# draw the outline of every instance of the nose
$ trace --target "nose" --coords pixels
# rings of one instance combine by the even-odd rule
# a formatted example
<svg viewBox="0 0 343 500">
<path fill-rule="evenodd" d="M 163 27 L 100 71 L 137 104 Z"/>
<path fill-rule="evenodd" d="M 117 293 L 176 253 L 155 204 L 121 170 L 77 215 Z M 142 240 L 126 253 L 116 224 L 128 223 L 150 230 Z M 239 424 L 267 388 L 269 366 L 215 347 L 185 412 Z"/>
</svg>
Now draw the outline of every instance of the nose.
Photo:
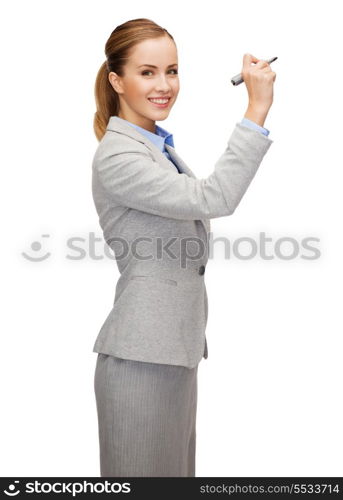
<svg viewBox="0 0 343 500">
<path fill-rule="evenodd" d="M 166 92 L 170 91 L 171 87 L 165 75 L 160 75 L 156 84 L 156 91 L 160 91 Z"/>
</svg>

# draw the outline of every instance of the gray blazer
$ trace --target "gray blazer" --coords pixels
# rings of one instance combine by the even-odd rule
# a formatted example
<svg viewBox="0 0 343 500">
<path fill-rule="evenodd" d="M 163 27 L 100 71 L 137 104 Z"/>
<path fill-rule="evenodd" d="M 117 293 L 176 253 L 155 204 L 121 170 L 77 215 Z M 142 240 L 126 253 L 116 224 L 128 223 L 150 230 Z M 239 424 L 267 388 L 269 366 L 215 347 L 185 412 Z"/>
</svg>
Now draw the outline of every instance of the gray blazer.
<svg viewBox="0 0 343 500">
<path fill-rule="evenodd" d="M 198 179 L 170 145 L 165 145 L 177 168 L 151 141 L 132 126 L 112 116 L 95 153 L 92 168 L 92 189 L 94 201 L 105 241 L 113 251 L 120 274 L 116 287 L 113 305 L 98 334 L 93 351 L 133 360 L 183 366 L 193 368 L 208 354 L 205 332 L 208 315 L 208 302 L 204 277 L 208 254 L 210 219 L 233 214 L 254 176 L 263 158 L 273 141 L 260 132 L 237 123 L 223 153 L 215 164 L 213 172 L 206 178 Z"/>
</svg>

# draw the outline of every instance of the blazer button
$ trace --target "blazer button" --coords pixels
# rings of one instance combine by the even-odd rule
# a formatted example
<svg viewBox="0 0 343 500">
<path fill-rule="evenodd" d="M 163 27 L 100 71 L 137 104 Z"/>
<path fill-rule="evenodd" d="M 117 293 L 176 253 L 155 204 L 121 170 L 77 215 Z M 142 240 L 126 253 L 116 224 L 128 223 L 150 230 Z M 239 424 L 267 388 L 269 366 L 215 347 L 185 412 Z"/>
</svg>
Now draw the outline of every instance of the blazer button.
<svg viewBox="0 0 343 500">
<path fill-rule="evenodd" d="M 205 267 L 206 266 L 202 265 L 199 267 L 199 275 L 203 275 L 205 272 Z"/>
</svg>

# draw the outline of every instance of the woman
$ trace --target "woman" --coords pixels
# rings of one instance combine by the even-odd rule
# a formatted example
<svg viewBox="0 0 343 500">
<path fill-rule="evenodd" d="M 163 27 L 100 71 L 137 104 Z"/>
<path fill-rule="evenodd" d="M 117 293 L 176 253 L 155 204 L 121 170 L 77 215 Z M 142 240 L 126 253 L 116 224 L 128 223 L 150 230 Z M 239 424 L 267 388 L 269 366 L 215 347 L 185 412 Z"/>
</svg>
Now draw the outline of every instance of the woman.
<svg viewBox="0 0 343 500">
<path fill-rule="evenodd" d="M 197 403 L 197 369 L 199 361 L 208 355 L 205 333 L 208 311 L 204 274 L 208 256 L 208 234 L 210 230 L 210 219 L 232 214 L 248 187 L 272 141 L 263 125 L 273 99 L 273 83 L 276 76 L 267 63 L 245 53 L 242 72 L 249 95 L 249 105 L 241 123 L 237 123 L 225 151 L 216 163 L 213 174 L 200 180 L 175 152 L 172 134 L 155 123 L 167 118 L 179 92 L 177 49 L 173 38 L 167 31 L 148 19 L 135 19 L 118 26 L 112 33 L 105 46 L 106 59 L 98 73 L 95 89 L 97 108 L 94 121 L 95 134 L 100 142 L 93 160 L 93 196 L 105 240 L 114 253 L 120 274 L 116 287 L 114 304 L 99 333 L 93 350 L 98 353 L 94 382 L 99 428 L 101 476 L 138 477 L 195 476 L 196 413 Z"/>
</svg>

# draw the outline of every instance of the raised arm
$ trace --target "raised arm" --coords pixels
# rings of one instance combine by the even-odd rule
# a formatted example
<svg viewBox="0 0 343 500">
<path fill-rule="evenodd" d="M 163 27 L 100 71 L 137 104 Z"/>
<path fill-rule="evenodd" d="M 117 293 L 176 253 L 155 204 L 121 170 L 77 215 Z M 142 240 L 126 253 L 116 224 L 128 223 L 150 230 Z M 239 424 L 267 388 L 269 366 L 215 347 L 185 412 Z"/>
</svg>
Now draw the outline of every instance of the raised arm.
<svg viewBox="0 0 343 500">
<path fill-rule="evenodd" d="M 214 170 L 207 178 L 198 179 L 162 168 L 152 159 L 144 145 L 132 140 L 127 140 L 122 152 L 111 151 L 110 140 L 97 153 L 94 158 L 93 165 L 94 175 L 98 175 L 101 183 L 114 203 L 164 217 L 187 220 L 191 219 L 214 218 L 233 214 L 253 178 L 263 158 L 273 141 L 259 132 L 237 123 L 224 152 L 215 164 Z"/>
<path fill-rule="evenodd" d="M 93 162 L 93 171 L 114 203 L 164 217 L 187 220 L 208 219 L 231 215 L 235 210 L 252 180 L 265 155 L 273 141 L 260 132 L 237 123 L 222 155 L 215 164 L 213 172 L 206 179 L 198 179 L 166 169 L 160 168 L 144 145 L 130 138 L 115 137 L 116 132 L 110 131 L 98 149 Z M 262 127 L 273 100 L 273 86 L 276 76 L 266 61 L 259 60 L 250 54 L 244 54 L 242 73 L 249 96 L 249 104 L 245 116 Z"/>
</svg>

